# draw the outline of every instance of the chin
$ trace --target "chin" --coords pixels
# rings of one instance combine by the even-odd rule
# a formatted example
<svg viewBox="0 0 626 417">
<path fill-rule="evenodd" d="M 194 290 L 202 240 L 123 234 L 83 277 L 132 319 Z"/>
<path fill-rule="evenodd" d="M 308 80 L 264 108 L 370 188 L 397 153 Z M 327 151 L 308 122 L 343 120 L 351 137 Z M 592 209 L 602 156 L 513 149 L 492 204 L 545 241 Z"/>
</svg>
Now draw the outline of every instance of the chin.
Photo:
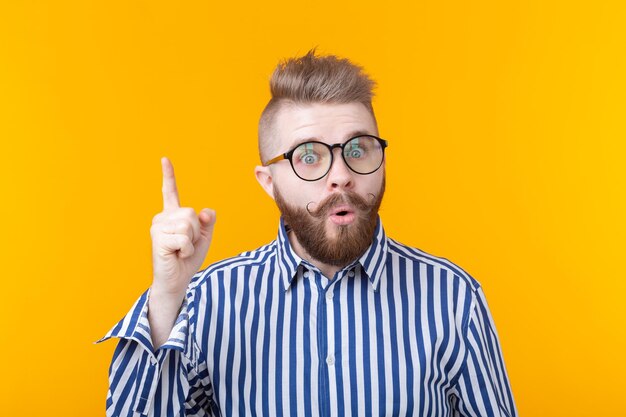
<svg viewBox="0 0 626 417">
<path fill-rule="evenodd" d="M 326 226 L 326 237 L 334 241 L 338 241 L 344 237 L 349 231 L 352 226 L 354 226 L 354 223 L 343 225 L 338 225 L 329 220 Z"/>
</svg>

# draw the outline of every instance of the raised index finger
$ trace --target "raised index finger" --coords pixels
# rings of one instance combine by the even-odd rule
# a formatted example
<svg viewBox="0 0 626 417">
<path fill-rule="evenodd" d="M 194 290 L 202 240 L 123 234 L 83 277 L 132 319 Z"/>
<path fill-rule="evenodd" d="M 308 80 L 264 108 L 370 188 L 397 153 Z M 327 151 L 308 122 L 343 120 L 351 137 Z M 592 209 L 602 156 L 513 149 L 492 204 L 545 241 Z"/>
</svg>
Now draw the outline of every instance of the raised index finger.
<svg viewBox="0 0 626 417">
<path fill-rule="evenodd" d="M 162 187 L 163 199 L 163 206 L 164 210 L 179 208 L 180 206 L 177 188 L 175 179 L 173 166 L 167 157 L 163 157 L 161 160 L 163 176 L 163 183 Z"/>
</svg>

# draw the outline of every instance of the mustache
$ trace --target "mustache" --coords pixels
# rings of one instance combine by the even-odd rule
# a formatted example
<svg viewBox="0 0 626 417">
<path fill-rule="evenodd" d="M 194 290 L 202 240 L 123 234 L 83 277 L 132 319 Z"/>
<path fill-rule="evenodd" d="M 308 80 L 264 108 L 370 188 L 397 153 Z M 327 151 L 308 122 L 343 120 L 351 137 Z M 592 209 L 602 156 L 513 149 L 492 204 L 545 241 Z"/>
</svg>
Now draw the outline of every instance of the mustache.
<svg viewBox="0 0 626 417">
<path fill-rule="evenodd" d="M 331 210 L 336 206 L 340 204 L 348 204 L 357 210 L 363 213 L 367 213 L 376 207 L 376 196 L 372 193 L 368 193 L 368 196 L 371 196 L 370 202 L 359 195 L 352 191 L 349 191 L 344 193 L 333 193 L 311 210 L 311 206 L 316 203 L 312 201 L 306 205 L 307 212 L 312 216 L 316 218 L 326 217 Z"/>
</svg>

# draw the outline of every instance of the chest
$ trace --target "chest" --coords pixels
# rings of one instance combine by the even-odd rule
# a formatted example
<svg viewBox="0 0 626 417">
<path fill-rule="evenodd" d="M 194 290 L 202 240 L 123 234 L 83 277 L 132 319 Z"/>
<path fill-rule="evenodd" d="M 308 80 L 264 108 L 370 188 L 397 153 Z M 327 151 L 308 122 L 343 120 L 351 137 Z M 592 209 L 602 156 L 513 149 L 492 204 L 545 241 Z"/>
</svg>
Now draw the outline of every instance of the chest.
<svg viewBox="0 0 626 417">
<path fill-rule="evenodd" d="M 461 319 L 456 312 L 453 288 L 442 282 L 437 284 L 415 280 L 389 280 L 374 292 L 370 282 L 357 275 L 332 284 L 321 280 L 303 279 L 286 291 L 279 285 L 264 285 L 243 280 L 218 282 L 209 303 L 200 308 L 197 333 L 208 365 L 216 397 L 225 414 L 291 415 L 367 415 L 401 415 L 438 404 L 446 404 L 447 391 L 459 368 L 465 354 L 461 326 Z"/>
</svg>

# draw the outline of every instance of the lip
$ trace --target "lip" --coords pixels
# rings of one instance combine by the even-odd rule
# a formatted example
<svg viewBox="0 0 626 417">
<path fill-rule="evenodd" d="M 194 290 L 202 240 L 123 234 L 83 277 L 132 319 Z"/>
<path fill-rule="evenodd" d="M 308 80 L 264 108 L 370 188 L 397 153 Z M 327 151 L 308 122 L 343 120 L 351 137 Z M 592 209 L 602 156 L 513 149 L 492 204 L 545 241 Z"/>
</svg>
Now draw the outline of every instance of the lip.
<svg viewBox="0 0 626 417">
<path fill-rule="evenodd" d="M 350 224 L 354 221 L 356 217 L 354 209 L 348 205 L 341 205 L 333 208 L 330 212 L 329 217 L 331 221 L 337 225 L 345 225 Z M 339 215 L 340 212 L 345 212 L 345 215 Z"/>
<path fill-rule="evenodd" d="M 349 205 L 343 204 L 344 205 L 335 206 L 330 212 L 331 215 L 336 215 L 341 212 L 354 213 L 354 209 Z"/>
</svg>

